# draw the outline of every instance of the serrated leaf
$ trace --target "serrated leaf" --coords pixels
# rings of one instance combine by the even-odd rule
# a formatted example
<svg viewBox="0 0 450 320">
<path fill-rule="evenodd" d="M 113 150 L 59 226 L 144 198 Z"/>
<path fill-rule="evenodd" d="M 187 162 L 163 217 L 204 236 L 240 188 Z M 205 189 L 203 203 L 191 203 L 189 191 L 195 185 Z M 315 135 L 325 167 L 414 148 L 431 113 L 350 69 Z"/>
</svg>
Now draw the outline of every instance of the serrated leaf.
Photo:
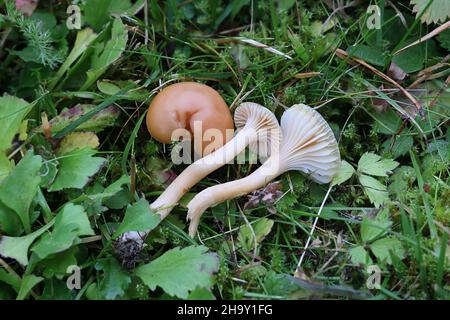
<svg viewBox="0 0 450 320">
<path fill-rule="evenodd" d="M 20 288 L 16 299 L 19 300 L 24 300 L 28 295 L 33 288 L 34 287 L 39 283 L 44 280 L 44 279 L 45 278 L 32 275 L 26 275 L 22 280 Z"/>
<path fill-rule="evenodd" d="M 1 237 L 0 242 L 0 256 L 6 257 L 14 259 L 19 262 L 22 266 L 26 266 L 28 263 L 28 252 L 29 248 L 34 241 L 54 224 L 54 220 L 43 227 L 36 231 L 28 235 L 21 237 L 11 237 L 5 236 Z"/>
<path fill-rule="evenodd" d="M 20 219 L 27 233 L 31 232 L 30 217 L 30 208 L 32 201 L 38 190 L 40 181 L 39 173 L 42 163 L 42 158 L 39 156 L 35 156 L 31 150 L 25 156 L 11 172 L 7 177 L 0 182 L 0 201 L 5 206 L 14 211 Z"/>
<path fill-rule="evenodd" d="M 112 300 L 122 296 L 125 292 L 131 282 L 131 278 L 128 273 L 122 270 L 122 269 L 118 262 L 113 258 L 98 261 L 95 265 L 96 270 L 103 270 L 103 278 L 98 285 L 98 291 L 105 299 Z"/>
<path fill-rule="evenodd" d="M 150 206 L 148 202 L 144 199 L 140 199 L 139 201 L 132 205 L 127 208 L 124 219 L 117 229 L 113 236 L 115 238 L 124 233 L 130 231 L 137 231 L 139 232 L 148 230 L 152 230 L 159 224 L 161 220 L 160 215 L 154 213 L 150 210 Z"/>
<path fill-rule="evenodd" d="M 368 174 L 370 175 L 386 177 L 388 172 L 389 173 L 399 165 L 399 163 L 391 159 L 384 159 L 380 161 L 381 157 L 373 153 L 365 152 L 361 157 L 358 163 L 358 172 Z"/>
<path fill-rule="evenodd" d="M 63 208 L 56 216 L 54 225 L 51 233 L 45 235 L 30 249 L 37 255 L 39 259 L 43 259 L 52 254 L 64 251 L 70 248 L 71 246 L 80 242 L 79 236 L 83 236 L 94 235 L 94 232 L 91 227 L 86 212 L 82 206 L 68 203 Z"/>
<path fill-rule="evenodd" d="M 29 103 L 26 101 L 10 95 L 6 95 L 0 98 L 0 151 L 4 151 L 10 148 L 12 141 L 14 137 L 19 131 L 21 123 L 24 118 L 34 105 Z"/>
<path fill-rule="evenodd" d="M 265 218 L 261 218 L 252 224 L 252 228 L 255 234 L 256 238 L 256 242 L 257 244 L 261 243 L 264 239 L 270 232 L 274 224 L 273 220 Z M 254 237 L 252 231 L 248 225 L 243 225 L 239 230 L 238 237 L 238 241 L 240 246 L 246 251 L 250 251 L 254 249 L 255 243 Z"/>
<path fill-rule="evenodd" d="M 351 248 L 349 251 L 352 263 L 359 265 L 359 264 L 366 265 L 370 265 L 373 263 L 368 252 L 361 246 L 356 246 L 358 247 Z"/>
<path fill-rule="evenodd" d="M 365 175 L 360 175 L 359 180 L 363 187 L 365 194 L 370 198 L 368 199 L 372 202 L 377 209 L 389 199 L 389 198 L 386 186 L 382 184 L 376 179 L 372 177 Z"/>
<path fill-rule="evenodd" d="M 402 201 L 406 198 L 407 192 L 410 187 L 414 182 L 416 180 L 414 167 L 407 166 L 399 167 L 391 177 L 392 181 L 389 186 L 389 192 L 397 199 Z"/>
<path fill-rule="evenodd" d="M 343 161 L 342 159 L 340 168 L 338 172 L 334 177 L 332 183 L 333 187 L 335 185 L 339 185 L 351 178 L 355 172 L 355 170 L 351 164 L 344 160 Z"/>
<path fill-rule="evenodd" d="M 370 247 L 373 253 L 377 258 L 379 262 L 385 262 L 392 265 L 391 253 L 397 256 L 398 258 L 403 259 L 405 254 L 405 252 L 401 242 L 397 238 L 391 237 L 386 237 L 376 241 L 370 245 Z"/>
<path fill-rule="evenodd" d="M 87 78 L 80 90 L 87 90 L 90 86 L 96 82 L 112 63 L 119 59 L 126 47 L 128 36 L 128 32 L 125 27 L 120 18 L 116 18 L 112 24 L 111 37 L 106 43 L 97 47 L 92 57 L 91 64 L 91 69 L 87 71 Z"/>
<path fill-rule="evenodd" d="M 424 13 L 421 18 L 421 21 L 429 24 L 433 22 L 436 23 L 442 22 L 442 23 L 446 22 L 447 18 L 450 17 L 450 1 L 446 0 L 433 0 Z M 427 6 L 430 0 L 411 0 L 411 5 L 413 5 L 413 12 L 415 12 L 417 17 L 420 15 Z"/>
<path fill-rule="evenodd" d="M 217 272 L 219 265 L 219 261 L 217 255 L 208 252 L 207 248 L 203 246 L 191 246 L 181 249 L 178 247 L 168 251 L 155 260 L 145 265 L 138 267 L 135 271 L 135 275 L 139 277 L 151 290 L 155 290 L 157 286 L 161 287 L 167 294 L 185 299 L 188 297 L 189 293 L 198 287 L 210 288 L 213 283 L 213 273 Z"/>
<path fill-rule="evenodd" d="M 96 152 L 95 150 L 88 148 L 84 148 L 75 150 L 64 155 L 59 159 L 60 167 L 55 180 L 48 190 L 51 191 L 58 191 L 67 188 L 76 188 L 81 189 L 87 184 L 91 176 L 93 176 L 99 170 L 106 160 L 100 157 L 92 157 Z"/>
<path fill-rule="evenodd" d="M 385 234 L 388 230 L 392 223 L 389 219 L 389 213 L 388 209 L 383 209 L 378 213 L 376 217 L 372 219 L 365 217 L 362 222 L 360 231 L 362 240 L 364 243 L 368 243 L 381 236 Z"/>
</svg>

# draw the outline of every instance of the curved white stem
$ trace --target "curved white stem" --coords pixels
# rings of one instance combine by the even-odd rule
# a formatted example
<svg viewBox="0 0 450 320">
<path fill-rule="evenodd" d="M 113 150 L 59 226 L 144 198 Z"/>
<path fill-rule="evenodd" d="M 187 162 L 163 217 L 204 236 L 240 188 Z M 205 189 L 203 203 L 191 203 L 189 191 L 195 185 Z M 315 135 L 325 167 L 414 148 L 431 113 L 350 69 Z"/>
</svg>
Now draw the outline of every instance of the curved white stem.
<svg viewBox="0 0 450 320">
<path fill-rule="evenodd" d="M 161 221 L 170 213 L 172 209 L 178 202 L 190 189 L 193 186 L 212 172 L 233 160 L 237 155 L 245 149 L 247 145 L 256 139 L 256 131 L 252 128 L 248 128 L 244 127 L 235 137 L 223 146 L 210 154 L 196 161 L 187 167 L 166 189 L 149 207 L 154 210 L 161 216 Z"/>
<path fill-rule="evenodd" d="M 251 174 L 243 178 L 207 188 L 195 196 L 188 204 L 188 214 L 187 219 L 190 220 L 189 233 L 191 237 L 195 236 L 201 217 L 205 210 L 210 207 L 227 200 L 247 194 L 262 187 L 280 175 L 286 170 L 280 166 L 280 158 L 278 154 L 272 156 L 255 171 Z"/>
<path fill-rule="evenodd" d="M 232 139 L 223 146 L 206 156 L 196 161 L 187 167 L 166 189 L 149 207 L 160 215 L 162 220 L 167 216 L 178 202 L 190 189 L 193 186 L 209 174 L 226 164 L 230 162 L 250 144 L 257 140 L 257 132 L 253 126 L 249 125 L 240 130 L 233 139 Z M 148 232 L 137 232 L 131 231 L 122 235 L 122 239 L 127 240 L 134 240 L 138 242 L 142 242 Z"/>
</svg>

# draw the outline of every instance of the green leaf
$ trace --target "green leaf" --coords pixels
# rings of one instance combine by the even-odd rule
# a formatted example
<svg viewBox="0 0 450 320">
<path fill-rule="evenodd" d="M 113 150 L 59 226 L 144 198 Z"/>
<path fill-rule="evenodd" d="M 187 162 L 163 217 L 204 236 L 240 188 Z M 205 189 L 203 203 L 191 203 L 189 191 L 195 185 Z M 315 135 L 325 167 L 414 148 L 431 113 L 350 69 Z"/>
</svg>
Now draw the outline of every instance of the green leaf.
<svg viewBox="0 0 450 320">
<path fill-rule="evenodd" d="M 14 166 L 13 162 L 9 160 L 4 152 L 0 151 L 0 182 L 11 172 L 14 167 Z"/>
<path fill-rule="evenodd" d="M 252 228 L 254 231 L 256 238 L 256 242 L 257 244 L 261 243 L 264 239 L 270 232 L 274 224 L 274 221 L 266 218 L 261 218 L 252 224 Z M 255 243 L 254 237 L 252 231 L 248 225 L 244 225 L 239 229 L 238 240 L 239 244 L 244 250 L 249 251 L 254 249 Z"/>
<path fill-rule="evenodd" d="M 19 291 L 22 279 L 16 274 L 8 273 L 5 269 L 1 268 L 0 269 L 0 281 L 1 281 L 9 285 L 17 292 Z"/>
<path fill-rule="evenodd" d="M 44 287 L 43 291 L 38 300 L 73 300 L 73 297 L 69 288 L 68 288 L 65 280 L 59 280 L 55 278 L 45 279 Z"/>
<path fill-rule="evenodd" d="M 209 289 L 205 288 L 198 287 L 190 293 L 187 299 L 188 300 L 215 300 L 215 296 L 213 295 Z"/>
<path fill-rule="evenodd" d="M 446 29 L 446 30 L 442 32 L 438 35 L 437 39 L 442 47 L 450 51 L 450 29 Z"/>
<path fill-rule="evenodd" d="M 92 149 L 96 149 L 99 145 L 99 140 L 97 136 L 94 132 L 72 132 L 64 137 L 61 141 L 58 151 L 58 155 L 63 155 L 77 149 L 81 149 L 87 147 Z"/>
<path fill-rule="evenodd" d="M 105 23 L 107 23 L 110 18 L 111 14 L 118 13 L 116 14 L 121 14 L 130 9 L 133 6 L 129 0 L 90 0 L 85 2 L 82 6 L 83 16 L 83 21 L 87 23 L 96 30 L 100 31 Z"/>
<path fill-rule="evenodd" d="M 376 121 L 374 125 L 374 129 L 375 131 L 383 134 L 392 135 L 396 133 L 399 129 L 402 122 L 402 120 L 398 113 L 391 109 L 386 112 L 374 113 L 370 115 L 375 118 Z"/>
<path fill-rule="evenodd" d="M 392 223 L 389 219 L 389 213 L 388 209 L 382 209 L 373 220 L 367 217 L 364 218 L 361 225 L 361 238 L 364 243 L 368 243 L 381 236 L 385 234 Z"/>
<path fill-rule="evenodd" d="M 430 0 L 411 0 L 411 5 L 414 5 L 413 10 L 416 14 L 416 18 L 422 13 L 425 8 L 427 8 L 425 12 L 421 17 L 421 21 L 429 24 L 433 22 L 436 23 L 442 22 L 442 23 L 446 22 L 447 18 L 450 17 L 450 1 L 446 0 L 432 0 L 431 5 L 427 6 Z"/>
<path fill-rule="evenodd" d="M 360 175 L 359 180 L 363 188 L 365 193 L 369 198 L 369 200 L 375 205 L 376 209 L 389 200 L 389 197 L 386 186 L 382 184 L 376 179 L 372 177 L 365 175 Z"/>
<path fill-rule="evenodd" d="M 389 191 L 397 200 L 403 201 L 407 195 L 408 191 L 416 180 L 414 167 L 406 166 L 400 166 L 391 177 L 392 182 L 389 186 Z"/>
<path fill-rule="evenodd" d="M 20 288 L 16 299 L 19 300 L 24 300 L 35 286 L 39 283 L 45 279 L 43 277 L 39 277 L 32 275 L 26 275 L 22 280 Z"/>
<path fill-rule="evenodd" d="M 370 265 L 373 263 L 368 252 L 365 250 L 363 246 L 356 246 L 358 247 L 351 248 L 349 251 L 352 263 L 359 265 L 359 264 L 366 265 Z"/>
<path fill-rule="evenodd" d="M 149 203 L 144 199 L 140 199 L 139 201 L 132 205 L 127 208 L 123 221 L 117 229 L 113 236 L 115 238 L 124 233 L 130 231 L 140 231 L 151 230 L 155 228 L 160 222 L 160 215 L 153 213 L 150 209 Z"/>
<path fill-rule="evenodd" d="M 203 246 L 191 246 L 183 249 L 177 248 L 171 249 L 155 260 L 145 265 L 138 267 L 134 272 L 151 290 L 155 290 L 157 286 L 161 287 L 164 291 L 170 295 L 185 299 L 189 296 L 189 292 L 199 287 L 203 287 L 208 288 L 212 286 L 213 282 L 212 274 L 218 270 L 219 262 L 217 255 L 209 253 L 207 248 Z"/>
<path fill-rule="evenodd" d="M 106 43 L 97 47 L 92 57 L 91 64 L 91 69 L 87 73 L 87 79 L 80 90 L 86 90 L 99 79 L 101 75 L 105 72 L 110 65 L 119 59 L 126 47 L 128 36 L 128 32 L 125 27 L 120 18 L 116 18 L 112 24 L 111 37 Z"/>
<path fill-rule="evenodd" d="M 36 231 L 28 235 L 21 237 L 13 237 L 3 236 L 0 240 L 0 256 L 6 257 L 14 259 L 19 262 L 22 266 L 26 266 L 28 263 L 28 252 L 29 248 L 34 241 L 43 233 L 47 230 L 53 225 L 54 221 L 53 221 Z"/>
<path fill-rule="evenodd" d="M 20 235 L 23 231 L 23 227 L 20 219 L 18 215 L 12 210 L 6 206 L 0 201 L 0 228 L 1 232 L 5 234 L 17 236 Z"/>
<path fill-rule="evenodd" d="M 387 140 L 382 144 L 383 151 L 391 153 L 394 159 L 406 154 L 407 154 L 412 147 L 414 142 L 412 136 L 403 135 L 398 137 L 394 137 L 394 136 Z"/>
<path fill-rule="evenodd" d="M 97 84 L 97 86 L 100 91 L 101 92 L 108 95 L 113 95 L 120 91 L 121 88 L 115 84 L 111 82 L 107 81 L 99 81 Z"/>
<path fill-rule="evenodd" d="M 78 104 L 69 109 L 63 109 L 58 116 L 52 118 L 49 122 L 50 127 L 53 134 L 61 132 L 71 124 L 78 121 L 87 115 L 93 113 L 92 116 L 86 119 L 75 128 L 76 131 L 89 131 L 98 132 L 103 130 L 116 124 L 116 121 L 120 113 L 118 109 L 111 105 L 114 101 L 110 101 L 100 110 L 96 110 L 96 105 L 84 104 Z M 36 132 L 43 133 L 43 127 L 42 126 L 35 128 Z"/>
<path fill-rule="evenodd" d="M 393 57 L 392 61 L 401 69 L 406 73 L 412 73 L 420 70 L 423 68 L 423 64 L 426 58 L 426 46 L 417 45 L 412 47 L 405 50 L 399 54 Z"/>
<path fill-rule="evenodd" d="M 69 266 L 77 265 L 77 260 L 76 255 L 78 252 L 78 247 L 73 247 L 59 253 L 53 254 L 42 261 L 39 261 L 39 269 L 43 268 L 42 275 L 46 278 L 52 278 L 56 276 L 58 278 L 67 276 L 67 271 Z"/>
<path fill-rule="evenodd" d="M 39 156 L 35 156 L 32 151 L 29 151 L 7 177 L 0 182 L 0 201 L 7 207 L 15 212 L 19 217 L 27 233 L 31 233 L 30 216 L 30 209 L 31 203 L 38 190 L 40 181 L 39 173 L 42 163 L 42 158 Z"/>
<path fill-rule="evenodd" d="M 86 291 L 85 295 L 88 300 L 102 300 L 102 296 L 99 290 L 98 285 L 98 284 L 94 282 L 95 283 L 90 284 Z"/>
<path fill-rule="evenodd" d="M 78 31 L 74 46 L 65 61 L 61 66 L 50 83 L 49 88 L 52 89 L 59 84 L 61 79 L 66 73 L 70 68 L 75 61 L 88 49 L 90 45 L 98 36 L 98 34 L 94 33 L 92 29 L 86 27 L 85 29 Z"/>
<path fill-rule="evenodd" d="M 150 92 L 142 87 L 139 87 L 138 84 L 130 80 L 126 81 L 122 81 L 118 80 L 113 82 L 108 80 L 103 81 L 98 81 L 97 84 L 98 89 L 103 93 L 110 96 L 115 95 L 126 87 L 130 87 L 129 91 L 124 95 L 120 98 L 125 100 L 140 101 L 148 101 L 149 97 L 151 96 Z"/>
<path fill-rule="evenodd" d="M 34 105 L 29 103 L 26 101 L 10 95 L 6 95 L 0 98 L 0 151 L 4 151 L 10 148 L 12 141 L 14 137 L 18 132 L 22 121 Z"/>
<path fill-rule="evenodd" d="M 88 148 L 83 148 L 72 151 L 66 154 L 59 159 L 60 166 L 59 171 L 53 183 L 48 190 L 51 191 L 58 191 L 67 188 L 76 188 L 81 189 L 87 184 L 91 176 L 93 176 L 99 170 L 106 160 L 100 157 L 92 157 L 96 152 L 95 150 Z"/>
<path fill-rule="evenodd" d="M 399 165 L 399 163 L 390 159 L 384 159 L 380 161 L 381 157 L 373 153 L 367 152 L 363 154 L 358 163 L 358 172 L 368 174 L 370 175 L 386 177 L 388 172 L 389 173 Z"/>
<path fill-rule="evenodd" d="M 376 47 L 364 45 L 359 44 L 359 45 L 349 47 L 346 51 L 352 56 L 359 58 L 371 64 L 384 67 L 387 63 L 387 59 L 382 50 Z"/>
<path fill-rule="evenodd" d="M 385 262 L 389 264 L 392 264 L 391 254 L 393 254 L 402 260 L 404 258 L 405 252 L 403 247 L 401 243 L 397 238 L 391 237 L 387 237 L 378 240 L 371 244 L 370 247 L 373 253 L 377 258 L 379 262 Z"/>
<path fill-rule="evenodd" d="M 52 254 L 64 251 L 70 248 L 71 246 L 80 242 L 79 236 L 95 235 L 91 227 L 86 212 L 82 206 L 68 203 L 63 208 L 57 215 L 55 219 L 55 223 L 50 234 L 46 234 L 30 249 L 37 255 L 39 259 L 43 259 Z"/>
<path fill-rule="evenodd" d="M 342 159 L 340 168 L 338 172 L 334 177 L 332 183 L 333 187 L 335 185 L 339 185 L 351 178 L 355 172 L 355 170 L 351 164 L 344 160 L 343 161 Z"/>
<path fill-rule="evenodd" d="M 128 273 L 122 270 L 122 269 L 118 262 L 113 258 L 108 259 L 100 260 L 95 265 L 96 270 L 103 270 L 104 277 L 98 285 L 98 291 L 105 299 L 112 300 L 122 296 L 125 292 L 131 282 L 131 278 Z"/>
</svg>

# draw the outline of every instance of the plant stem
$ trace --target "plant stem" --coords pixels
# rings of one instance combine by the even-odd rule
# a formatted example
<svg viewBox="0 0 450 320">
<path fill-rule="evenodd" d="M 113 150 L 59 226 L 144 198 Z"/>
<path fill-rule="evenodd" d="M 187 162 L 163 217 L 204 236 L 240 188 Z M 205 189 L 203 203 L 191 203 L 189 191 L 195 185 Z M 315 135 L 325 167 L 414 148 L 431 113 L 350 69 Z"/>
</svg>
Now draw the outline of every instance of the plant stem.
<svg viewBox="0 0 450 320">
<path fill-rule="evenodd" d="M 284 169 L 278 165 L 280 160 L 279 154 L 274 154 L 267 161 L 254 172 L 246 177 L 236 180 L 210 187 L 197 194 L 188 204 L 188 218 L 191 222 L 189 228 L 189 234 L 192 238 L 197 230 L 201 216 L 207 208 L 230 199 L 244 195 L 261 188 L 284 172 Z"/>
<path fill-rule="evenodd" d="M 165 218 L 171 211 L 173 207 L 182 197 L 193 186 L 209 174 L 214 171 L 233 160 L 236 156 L 244 150 L 249 143 L 254 142 L 256 138 L 255 129 L 244 127 L 236 136 L 222 147 L 208 155 L 196 161 L 186 168 L 168 187 L 151 205 L 151 209 L 157 210 L 157 213 L 161 215 L 161 220 Z"/>
</svg>

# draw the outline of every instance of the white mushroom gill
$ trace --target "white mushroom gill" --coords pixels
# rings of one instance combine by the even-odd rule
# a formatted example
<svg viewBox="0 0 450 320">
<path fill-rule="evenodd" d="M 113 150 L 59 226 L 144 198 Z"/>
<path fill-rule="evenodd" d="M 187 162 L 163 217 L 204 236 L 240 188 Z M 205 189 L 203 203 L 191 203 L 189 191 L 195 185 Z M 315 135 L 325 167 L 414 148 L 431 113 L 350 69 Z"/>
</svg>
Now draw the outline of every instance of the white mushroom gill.
<svg viewBox="0 0 450 320">
<path fill-rule="evenodd" d="M 281 121 L 282 140 L 279 152 L 271 155 L 266 162 L 253 173 L 244 178 L 207 188 L 195 196 L 188 204 L 188 218 L 191 222 L 189 228 L 189 235 L 194 236 L 198 227 L 201 215 L 208 208 L 229 199 L 243 195 L 262 187 L 286 171 L 295 170 L 303 172 L 318 183 L 329 183 L 337 172 L 340 164 L 340 157 L 338 145 L 331 128 L 319 113 L 305 104 L 297 104 L 288 109 L 282 116 Z"/>
</svg>

